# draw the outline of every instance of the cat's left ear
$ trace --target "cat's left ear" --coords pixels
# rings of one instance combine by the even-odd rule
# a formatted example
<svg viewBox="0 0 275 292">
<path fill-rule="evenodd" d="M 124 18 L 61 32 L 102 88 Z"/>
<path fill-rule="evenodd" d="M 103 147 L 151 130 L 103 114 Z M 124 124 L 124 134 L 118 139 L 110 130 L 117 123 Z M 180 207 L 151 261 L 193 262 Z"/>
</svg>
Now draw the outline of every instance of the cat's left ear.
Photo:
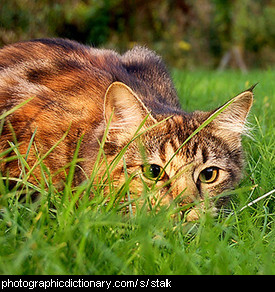
<svg viewBox="0 0 275 292">
<path fill-rule="evenodd" d="M 223 106 L 227 107 L 219 114 L 215 120 L 215 124 L 219 131 L 227 130 L 230 134 L 236 134 L 240 135 L 245 133 L 246 129 L 246 121 L 250 110 L 253 103 L 253 90 L 254 86 L 238 95 L 231 100 Z"/>
<path fill-rule="evenodd" d="M 133 92 L 131 88 L 121 82 L 113 82 L 109 87 L 106 92 L 105 96 L 104 105 L 104 117 L 107 125 L 111 118 L 110 128 L 121 130 L 128 133 L 132 133 L 137 130 L 141 123 L 146 119 L 146 124 L 151 122 L 155 122 L 149 111 L 137 95 Z"/>
</svg>

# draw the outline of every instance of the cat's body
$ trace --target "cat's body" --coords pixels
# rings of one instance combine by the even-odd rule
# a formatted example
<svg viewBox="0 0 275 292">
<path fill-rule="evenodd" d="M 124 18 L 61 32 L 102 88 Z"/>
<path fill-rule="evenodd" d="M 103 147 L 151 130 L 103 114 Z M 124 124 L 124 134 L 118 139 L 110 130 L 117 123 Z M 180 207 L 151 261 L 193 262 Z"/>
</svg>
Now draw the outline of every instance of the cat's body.
<svg viewBox="0 0 275 292">
<path fill-rule="evenodd" d="M 165 185 L 159 192 L 159 197 L 163 197 L 163 203 L 182 195 L 182 204 L 191 203 L 195 200 L 202 200 L 207 192 L 212 197 L 231 188 L 239 181 L 243 162 L 241 144 L 241 135 L 245 120 L 252 103 L 252 93 L 247 91 L 236 97 L 233 103 L 211 123 L 197 134 L 177 152 L 182 143 L 214 112 L 202 112 L 186 113 L 181 110 L 176 92 L 162 60 L 152 52 L 139 46 L 121 56 L 110 50 L 100 50 L 62 39 L 44 39 L 10 45 L 0 50 L 0 115 L 30 98 L 30 101 L 5 118 L 0 141 L 0 153 L 11 147 L 10 142 L 17 143 L 20 153 L 25 155 L 28 151 L 27 162 L 31 168 L 38 160 L 37 153 L 42 156 L 55 145 L 59 143 L 45 159 L 44 163 L 54 175 L 53 180 L 57 183 L 64 178 L 64 172 L 58 172 L 71 162 L 78 140 L 83 137 L 78 156 L 83 159 L 76 170 L 73 183 L 78 184 L 90 176 L 98 153 L 99 145 L 111 116 L 107 139 L 104 148 L 109 164 L 119 152 L 132 138 L 141 123 L 146 120 L 142 130 L 150 129 L 129 145 L 124 157 L 129 175 L 135 173 L 130 190 L 141 192 L 144 180 L 149 185 L 153 182 L 158 186 Z M 18 161 L 5 159 L 1 164 L 1 171 L 12 177 L 19 177 L 21 170 Z M 126 178 L 122 160 L 112 172 L 112 177 L 118 186 Z M 34 169 L 29 179 L 34 183 L 41 177 L 39 166 Z M 198 215 L 190 212 L 190 220 Z M 33 136 L 33 142 L 29 151 L 30 140 Z M 12 150 L 7 156 L 13 155 Z M 213 179 L 210 183 L 207 178 Z M 216 176 L 211 178 L 211 173 Z"/>
</svg>

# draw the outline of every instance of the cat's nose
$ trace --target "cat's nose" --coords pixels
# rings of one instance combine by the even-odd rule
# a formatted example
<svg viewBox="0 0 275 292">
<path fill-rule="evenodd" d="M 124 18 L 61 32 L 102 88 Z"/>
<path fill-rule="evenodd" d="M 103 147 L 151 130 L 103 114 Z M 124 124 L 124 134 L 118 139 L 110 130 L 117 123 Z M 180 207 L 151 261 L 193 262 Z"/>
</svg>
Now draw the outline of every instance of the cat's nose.
<svg viewBox="0 0 275 292">
<path fill-rule="evenodd" d="M 201 200 L 200 195 L 200 193 L 196 185 L 193 180 L 193 179 L 188 180 L 184 181 L 185 187 L 182 191 L 181 201 L 180 201 L 179 205 L 183 207 L 184 206 L 187 208 L 182 212 L 182 216 L 184 216 L 185 212 L 187 212 L 186 220 L 189 221 L 198 220 L 199 216 L 199 210 L 200 210 L 197 206 L 193 206 L 193 203 L 195 203 Z"/>
<path fill-rule="evenodd" d="M 182 203 L 184 204 L 193 203 L 193 202 L 198 200 L 200 196 L 199 193 L 199 191 L 195 183 L 194 182 L 192 177 L 188 178 L 189 177 L 183 177 L 177 181 L 177 189 L 176 187 L 174 193 L 173 197 L 175 198 L 179 196 L 181 193 Z"/>
<path fill-rule="evenodd" d="M 186 189 L 185 194 L 187 197 L 188 201 L 193 203 L 194 201 L 198 200 L 199 196 L 199 191 L 196 185 L 193 181 L 193 180 L 189 182 L 187 181 Z"/>
</svg>

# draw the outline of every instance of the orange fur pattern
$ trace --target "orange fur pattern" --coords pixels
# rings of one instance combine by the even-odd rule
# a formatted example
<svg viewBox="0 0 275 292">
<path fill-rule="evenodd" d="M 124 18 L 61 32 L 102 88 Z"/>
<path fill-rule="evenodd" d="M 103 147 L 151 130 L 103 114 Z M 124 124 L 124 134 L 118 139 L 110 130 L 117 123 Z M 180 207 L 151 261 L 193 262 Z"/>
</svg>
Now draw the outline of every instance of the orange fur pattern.
<svg viewBox="0 0 275 292">
<path fill-rule="evenodd" d="M 176 91 L 167 70 L 160 57 L 146 48 L 136 47 L 122 55 L 110 50 L 101 50 L 82 45 L 76 42 L 60 39 L 42 39 L 6 46 L 0 50 L 0 114 L 2 114 L 30 98 L 30 101 L 6 117 L 3 124 L 0 142 L 0 152 L 10 149 L 11 142 L 17 146 L 22 155 L 26 155 L 31 138 L 35 137 L 26 161 L 31 167 L 53 147 L 43 162 L 53 175 L 53 181 L 57 184 L 66 178 L 60 169 L 65 169 L 72 159 L 79 139 L 83 137 L 78 156 L 82 159 L 75 173 L 73 184 L 77 185 L 91 175 L 102 138 L 111 117 L 109 130 L 104 151 L 109 164 L 119 152 L 132 139 L 140 124 L 146 119 L 142 128 L 143 134 L 129 145 L 124 155 L 128 175 L 134 175 L 130 186 L 133 196 L 140 196 L 144 187 L 144 181 L 149 187 L 154 185 L 158 191 L 157 196 L 165 205 L 176 199 L 181 206 L 200 200 L 202 208 L 205 196 L 214 197 L 235 186 L 240 181 L 243 164 L 243 158 L 241 144 L 241 135 L 245 127 L 245 121 L 251 106 L 253 97 L 252 90 L 246 91 L 235 97 L 233 102 L 212 122 L 181 147 L 185 140 L 214 112 L 201 112 L 185 113 L 180 107 Z M 10 150 L 1 162 L 1 171 L 11 177 L 18 177 L 21 171 L 18 160 L 9 159 L 15 154 Z M 122 159 L 111 173 L 115 185 L 120 186 L 125 179 L 124 167 Z M 40 168 L 36 167 L 29 179 L 33 184 L 40 180 Z M 199 210 L 195 206 L 187 216 L 188 220 L 198 219 Z M 220 199 L 213 209 L 222 204 L 225 199 Z M 97 173 L 104 173 L 103 169 Z"/>
</svg>

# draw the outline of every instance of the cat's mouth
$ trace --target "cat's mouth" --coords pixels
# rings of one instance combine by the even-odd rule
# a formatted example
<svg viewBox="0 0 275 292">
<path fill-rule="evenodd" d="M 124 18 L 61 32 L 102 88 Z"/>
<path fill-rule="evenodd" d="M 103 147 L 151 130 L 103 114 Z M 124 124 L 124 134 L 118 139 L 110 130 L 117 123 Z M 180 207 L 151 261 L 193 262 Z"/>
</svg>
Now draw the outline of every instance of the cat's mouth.
<svg viewBox="0 0 275 292">
<path fill-rule="evenodd" d="M 208 214 L 212 217 L 216 217 L 223 206 L 225 206 L 228 202 L 230 197 L 228 193 L 226 195 L 222 195 L 214 196 L 205 200 L 201 198 L 202 199 L 192 202 L 187 202 L 183 200 L 174 203 L 162 200 L 160 201 L 164 204 L 160 204 L 152 199 L 146 200 L 152 202 L 150 203 L 151 209 L 148 205 L 148 211 L 155 207 L 157 211 L 158 210 L 157 206 L 161 207 L 166 205 L 167 207 L 171 204 L 173 204 L 177 209 L 172 217 L 174 217 L 174 215 L 179 216 L 180 220 L 189 222 L 192 221 L 197 221 L 206 214 Z M 133 215 L 136 213 L 136 209 L 137 205 L 141 208 L 146 202 L 139 197 L 139 199 L 135 198 L 136 193 L 129 191 L 128 195 L 121 199 L 120 200 L 118 209 L 122 211 L 125 214 L 129 214 Z"/>
<path fill-rule="evenodd" d="M 203 200 L 199 202 L 191 204 L 187 204 L 181 203 L 180 206 L 184 209 L 180 211 L 181 219 L 185 221 L 196 221 L 200 219 L 202 215 L 206 214 L 207 213 L 213 217 L 216 217 L 223 206 L 224 206 L 228 203 L 230 196 L 226 195 L 218 198 L 214 198 L 207 202 Z"/>
<path fill-rule="evenodd" d="M 182 220 L 189 222 L 192 221 L 196 221 L 200 219 L 202 215 L 206 214 L 206 212 L 211 214 L 210 215 L 213 217 L 217 216 L 218 210 L 219 209 L 215 207 L 217 206 L 213 206 L 211 207 L 206 209 L 204 206 L 194 206 L 196 207 L 191 207 L 181 213 Z"/>
</svg>

